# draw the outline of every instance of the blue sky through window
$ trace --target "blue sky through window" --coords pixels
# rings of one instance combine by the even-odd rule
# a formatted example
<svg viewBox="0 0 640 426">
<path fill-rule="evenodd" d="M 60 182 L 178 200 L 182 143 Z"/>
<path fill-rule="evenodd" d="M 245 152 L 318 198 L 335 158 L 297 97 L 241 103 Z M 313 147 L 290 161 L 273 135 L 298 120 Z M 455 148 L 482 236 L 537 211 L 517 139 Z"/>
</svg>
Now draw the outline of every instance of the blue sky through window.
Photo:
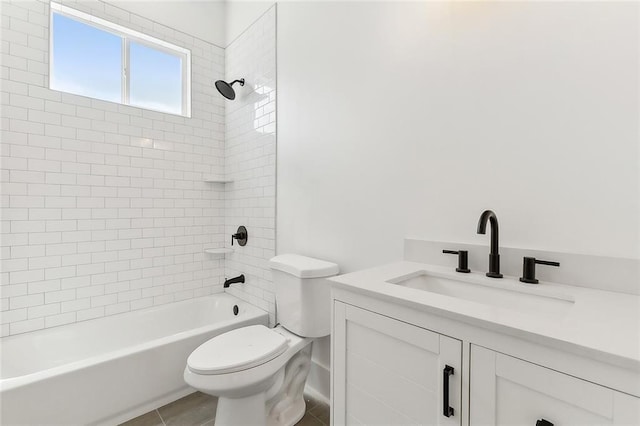
<svg viewBox="0 0 640 426">
<path fill-rule="evenodd" d="M 51 88 L 58 90 L 109 101 L 122 102 L 122 38 L 118 36 L 74 20 L 59 14 L 53 14 L 53 66 L 51 80 Z"/>
<path fill-rule="evenodd" d="M 123 79 L 123 40 L 127 41 L 129 48 L 129 57 L 128 72 L 129 84 L 128 103 L 134 106 L 177 114 L 183 114 L 183 56 L 179 53 L 173 54 L 131 40 L 127 34 L 119 35 L 58 13 L 53 13 L 53 58 L 50 85 L 52 89 L 119 103 L 127 103 L 122 95 Z"/>
<path fill-rule="evenodd" d="M 173 113 L 180 114 L 182 109 L 182 60 L 178 57 L 131 41 L 129 48 L 130 60 L 130 104 L 136 106 Z"/>
</svg>

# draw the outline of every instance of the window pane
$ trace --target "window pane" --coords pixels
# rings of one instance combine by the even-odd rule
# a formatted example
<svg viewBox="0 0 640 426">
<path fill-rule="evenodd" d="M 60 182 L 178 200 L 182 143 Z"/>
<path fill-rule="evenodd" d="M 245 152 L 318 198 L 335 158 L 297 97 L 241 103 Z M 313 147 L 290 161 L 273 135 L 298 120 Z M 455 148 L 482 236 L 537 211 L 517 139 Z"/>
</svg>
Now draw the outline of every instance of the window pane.
<svg viewBox="0 0 640 426">
<path fill-rule="evenodd" d="M 130 42 L 130 104 L 137 106 L 170 113 L 182 114 L 182 58 L 174 55 L 133 42 Z"/>
<path fill-rule="evenodd" d="M 115 102 L 122 102 L 122 39 L 118 36 L 59 14 L 53 13 L 53 64 L 50 85 L 52 89 Z"/>
</svg>

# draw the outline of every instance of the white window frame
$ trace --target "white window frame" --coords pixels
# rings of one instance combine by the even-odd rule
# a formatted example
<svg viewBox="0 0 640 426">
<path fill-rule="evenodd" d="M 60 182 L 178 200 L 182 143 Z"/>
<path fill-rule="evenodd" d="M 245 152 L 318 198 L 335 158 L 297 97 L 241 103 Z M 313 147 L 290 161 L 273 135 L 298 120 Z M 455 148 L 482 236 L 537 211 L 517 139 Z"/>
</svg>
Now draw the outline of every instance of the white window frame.
<svg viewBox="0 0 640 426">
<path fill-rule="evenodd" d="M 182 108 L 180 116 L 191 117 L 191 51 L 145 34 L 68 7 L 51 1 L 49 45 L 49 85 L 51 89 L 51 81 L 55 59 L 53 53 L 53 19 L 54 13 L 59 14 L 118 36 L 122 38 L 122 59 L 123 71 L 121 88 L 122 92 L 122 104 L 138 108 L 145 109 L 176 115 L 173 113 L 151 109 L 130 104 L 129 94 L 130 68 L 129 47 L 131 41 L 181 58 L 182 66 L 181 74 L 182 84 Z"/>
</svg>

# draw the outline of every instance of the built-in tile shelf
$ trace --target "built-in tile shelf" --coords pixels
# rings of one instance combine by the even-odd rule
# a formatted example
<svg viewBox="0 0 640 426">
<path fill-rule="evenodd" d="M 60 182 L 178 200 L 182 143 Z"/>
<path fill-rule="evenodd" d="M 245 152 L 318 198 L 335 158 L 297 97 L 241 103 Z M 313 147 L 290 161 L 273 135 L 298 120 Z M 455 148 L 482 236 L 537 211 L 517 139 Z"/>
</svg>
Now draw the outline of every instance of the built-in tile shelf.
<svg viewBox="0 0 640 426">
<path fill-rule="evenodd" d="M 234 181 L 229 179 L 218 177 L 205 177 L 204 180 L 204 182 L 211 183 L 222 183 L 224 184 L 233 182 Z"/>
<path fill-rule="evenodd" d="M 203 250 L 205 251 L 203 252 L 210 254 L 223 256 L 227 254 L 233 253 L 234 250 L 230 248 L 207 248 Z"/>
</svg>

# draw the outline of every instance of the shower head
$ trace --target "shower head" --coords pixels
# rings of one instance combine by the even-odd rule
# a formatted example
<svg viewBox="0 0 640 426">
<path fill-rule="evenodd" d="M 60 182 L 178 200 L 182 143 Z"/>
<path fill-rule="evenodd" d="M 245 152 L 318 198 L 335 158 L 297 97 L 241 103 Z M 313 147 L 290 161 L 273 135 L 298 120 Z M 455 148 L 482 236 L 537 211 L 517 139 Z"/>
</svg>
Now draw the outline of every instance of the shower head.
<svg viewBox="0 0 640 426">
<path fill-rule="evenodd" d="M 236 80 L 230 83 L 222 80 L 216 80 L 215 85 L 216 89 L 226 98 L 230 100 L 234 100 L 236 95 L 234 90 L 232 87 L 235 83 L 239 83 L 241 87 L 244 86 L 245 82 L 244 78 Z"/>
</svg>

